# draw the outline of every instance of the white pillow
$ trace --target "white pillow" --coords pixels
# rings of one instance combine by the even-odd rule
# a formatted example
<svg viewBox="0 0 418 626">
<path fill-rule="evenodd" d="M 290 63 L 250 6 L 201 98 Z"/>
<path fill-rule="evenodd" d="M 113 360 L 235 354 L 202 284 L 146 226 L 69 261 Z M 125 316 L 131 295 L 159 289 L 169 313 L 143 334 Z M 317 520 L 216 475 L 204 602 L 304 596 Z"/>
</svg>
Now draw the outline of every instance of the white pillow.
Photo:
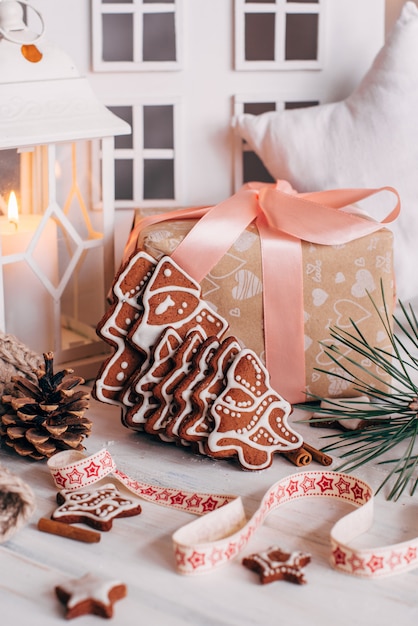
<svg viewBox="0 0 418 626">
<path fill-rule="evenodd" d="M 400 194 L 402 207 L 400 216 L 391 227 L 395 240 L 395 268 L 398 297 L 405 302 L 418 296 L 418 27 L 418 8 L 412 1 L 406 3 L 384 46 L 377 55 L 370 69 L 356 90 L 344 101 L 307 108 L 265 113 L 258 116 L 246 114 L 237 116 L 235 122 L 237 132 L 258 155 L 275 179 L 287 179 L 298 192 L 337 188 L 394 186 Z"/>
</svg>

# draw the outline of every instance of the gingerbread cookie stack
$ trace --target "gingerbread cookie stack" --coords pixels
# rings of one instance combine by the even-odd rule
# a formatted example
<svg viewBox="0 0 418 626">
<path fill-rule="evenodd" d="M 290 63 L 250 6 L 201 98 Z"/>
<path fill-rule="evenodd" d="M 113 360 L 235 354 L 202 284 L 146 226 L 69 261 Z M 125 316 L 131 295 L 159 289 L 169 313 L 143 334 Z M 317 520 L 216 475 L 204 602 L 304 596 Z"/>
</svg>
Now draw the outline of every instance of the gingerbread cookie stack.
<svg viewBox="0 0 418 626">
<path fill-rule="evenodd" d="M 192 450 L 216 458 L 235 458 L 243 469 L 258 470 L 271 466 L 273 454 L 301 448 L 303 442 L 301 436 L 288 425 L 291 405 L 271 388 L 267 369 L 253 351 L 242 347 L 237 337 L 224 337 L 229 324 L 202 299 L 200 285 L 190 277 L 167 255 L 157 262 L 144 252 L 137 252 L 130 258 L 115 278 L 112 304 L 97 328 L 98 335 L 112 347 L 113 353 L 103 364 L 95 382 L 93 396 L 100 401 L 120 406 L 124 425 L 135 430 L 144 431 L 163 440 L 189 446 Z"/>
</svg>

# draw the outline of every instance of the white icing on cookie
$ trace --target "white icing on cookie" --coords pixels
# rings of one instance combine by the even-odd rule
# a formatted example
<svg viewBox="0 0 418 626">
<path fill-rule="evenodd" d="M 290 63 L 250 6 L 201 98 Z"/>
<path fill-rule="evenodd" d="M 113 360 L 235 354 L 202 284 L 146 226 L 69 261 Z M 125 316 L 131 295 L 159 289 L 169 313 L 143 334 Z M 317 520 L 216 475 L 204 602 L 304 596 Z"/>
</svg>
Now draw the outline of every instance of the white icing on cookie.
<svg viewBox="0 0 418 626">
<path fill-rule="evenodd" d="M 175 302 L 173 300 L 170 295 L 168 295 L 163 302 L 158 305 L 155 310 L 157 315 L 162 315 L 167 312 L 170 307 L 175 306 Z"/>
</svg>

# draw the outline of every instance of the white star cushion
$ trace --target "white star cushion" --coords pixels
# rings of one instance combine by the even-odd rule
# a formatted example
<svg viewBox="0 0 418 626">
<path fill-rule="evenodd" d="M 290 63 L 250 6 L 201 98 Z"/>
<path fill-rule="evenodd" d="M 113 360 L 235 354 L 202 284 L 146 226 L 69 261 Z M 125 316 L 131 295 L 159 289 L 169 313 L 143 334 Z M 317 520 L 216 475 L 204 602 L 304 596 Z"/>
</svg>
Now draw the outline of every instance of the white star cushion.
<svg viewBox="0 0 418 626">
<path fill-rule="evenodd" d="M 370 69 L 356 90 L 344 101 L 307 108 L 265 113 L 258 116 L 246 114 L 237 116 L 236 127 L 238 133 L 258 155 L 275 179 L 287 179 L 299 192 L 346 187 L 367 188 L 394 186 L 401 196 L 401 215 L 391 227 L 395 238 L 395 269 L 398 297 L 405 302 L 418 296 L 418 282 L 416 275 L 418 268 L 418 9 L 414 2 L 409 1 L 405 5 L 385 44 L 376 57 Z"/>
</svg>

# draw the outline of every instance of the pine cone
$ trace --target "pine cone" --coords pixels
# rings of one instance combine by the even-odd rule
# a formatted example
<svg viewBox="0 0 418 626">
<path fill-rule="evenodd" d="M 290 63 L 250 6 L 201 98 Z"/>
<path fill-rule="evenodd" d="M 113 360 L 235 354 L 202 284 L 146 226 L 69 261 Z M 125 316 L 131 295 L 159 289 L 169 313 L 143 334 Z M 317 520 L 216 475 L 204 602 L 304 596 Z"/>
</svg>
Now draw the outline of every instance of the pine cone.
<svg viewBox="0 0 418 626">
<path fill-rule="evenodd" d="M 48 458 L 59 451 L 68 449 L 83 450 L 82 440 L 90 434 L 92 422 L 83 415 L 89 404 L 89 393 L 82 390 L 76 391 L 77 385 L 85 383 L 84 379 L 73 375 L 73 370 L 62 370 L 54 374 L 53 369 L 53 353 L 44 353 L 45 367 L 36 372 L 37 384 L 20 375 L 12 378 L 14 386 L 10 394 L 2 396 L 5 412 L 0 418 L 0 437 L 21 456 L 27 456 L 36 460 Z"/>
</svg>

